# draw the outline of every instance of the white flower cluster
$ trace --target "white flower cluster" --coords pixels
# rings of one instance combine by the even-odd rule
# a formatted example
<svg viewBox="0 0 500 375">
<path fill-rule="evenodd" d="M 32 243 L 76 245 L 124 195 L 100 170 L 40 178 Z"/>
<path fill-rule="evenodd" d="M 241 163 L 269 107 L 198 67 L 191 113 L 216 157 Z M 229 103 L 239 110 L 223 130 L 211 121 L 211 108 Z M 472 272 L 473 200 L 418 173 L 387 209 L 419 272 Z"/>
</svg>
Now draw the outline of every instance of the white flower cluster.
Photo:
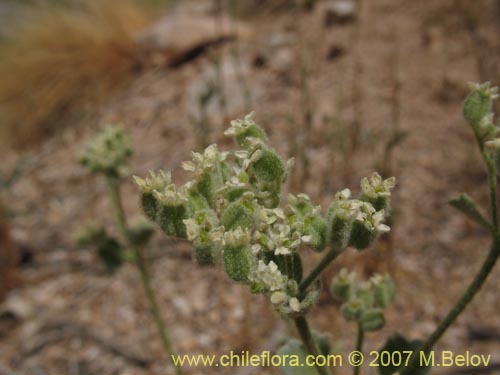
<svg viewBox="0 0 500 375">
<path fill-rule="evenodd" d="M 395 186 L 395 177 L 393 177 L 383 180 L 379 174 L 375 172 L 372 175 L 370 179 L 364 177 L 361 181 L 361 186 L 362 194 L 368 197 L 372 198 L 385 197 L 390 197 L 391 191 Z"/>
<path fill-rule="evenodd" d="M 257 125 L 253 119 L 254 113 L 255 112 L 251 112 L 244 117 L 244 119 L 239 119 L 231 121 L 231 126 L 223 133 L 227 136 L 237 136 L 243 133 L 252 127 L 257 126 Z"/>
<path fill-rule="evenodd" d="M 320 288 L 316 283 L 299 292 L 302 275 L 301 249 L 307 247 L 320 251 L 335 244 L 329 235 L 335 230 L 339 230 L 343 250 L 348 244 L 348 236 L 354 221 L 363 223 L 366 230 L 378 233 L 387 231 L 388 227 L 383 223 L 384 211 L 375 209 L 369 201 L 351 198 L 351 192 L 347 189 L 337 193 L 332 204 L 333 216 L 325 217 L 320 206 L 314 206 L 307 194 L 289 195 L 284 208 L 279 208 L 282 186 L 294 161 L 283 162 L 266 143 L 265 133 L 254 121 L 251 113 L 242 120 L 234 120 L 225 134 L 234 136 L 241 149 L 230 152 L 221 152 L 216 145 L 211 145 L 201 153 L 192 153 L 192 160 L 181 164 L 184 169 L 193 173 L 193 179 L 177 190 L 168 172 L 150 173 L 145 179 L 135 178 L 142 194 L 144 208 L 149 206 L 154 214 L 155 202 L 161 209 L 153 216 L 167 234 L 186 238 L 194 244 L 194 257 L 202 263 L 215 263 L 222 258 L 225 271 L 235 281 L 247 283 L 254 292 L 268 295 L 278 311 L 285 315 L 294 316 L 305 313 L 317 300 Z M 362 181 L 362 192 L 367 196 L 388 197 L 394 184 L 394 179 L 383 180 L 375 173 L 370 180 L 366 179 Z M 331 223 L 334 218 L 341 223 Z M 151 194 L 156 201 L 151 203 Z"/>
<path fill-rule="evenodd" d="M 130 139 L 123 129 L 109 126 L 102 129 L 95 138 L 88 142 L 81 158 L 81 163 L 94 173 L 104 173 L 111 177 L 123 177 L 126 173 L 126 164 L 132 153 L 131 143 Z"/>
<path fill-rule="evenodd" d="M 179 205 L 187 203 L 188 200 L 187 195 L 187 189 L 189 185 L 185 185 L 178 189 L 175 184 L 172 183 L 167 185 L 164 189 L 160 190 L 154 190 L 153 193 L 154 196 L 160 204 L 167 206 L 174 205 Z"/>
<path fill-rule="evenodd" d="M 142 193 L 152 193 L 155 191 L 162 192 L 168 185 L 172 183 L 171 173 L 160 170 L 156 173 L 153 171 L 149 171 L 146 177 L 142 178 L 137 176 L 133 176 L 134 181 L 138 186 Z"/>
<path fill-rule="evenodd" d="M 198 176 L 208 173 L 212 172 L 217 165 L 221 162 L 225 160 L 228 154 L 227 152 L 219 152 L 217 145 L 215 144 L 209 146 L 204 150 L 203 154 L 196 152 L 192 152 L 192 161 L 186 161 L 181 164 L 184 170 L 192 172 Z"/>
<path fill-rule="evenodd" d="M 490 97 L 491 100 L 496 100 L 499 96 L 498 91 L 499 93 L 499 91 L 498 87 L 491 87 L 491 83 L 489 82 L 480 83 L 470 82 L 468 86 L 471 92 L 477 92 L 482 94 L 482 95 Z"/>
<path fill-rule="evenodd" d="M 361 222 L 365 225 L 367 229 L 381 233 L 385 233 L 390 231 L 390 227 L 383 223 L 385 216 L 384 210 L 376 211 L 374 207 L 370 204 L 366 202 L 362 202 L 362 204 L 357 212 L 355 219 Z"/>
</svg>

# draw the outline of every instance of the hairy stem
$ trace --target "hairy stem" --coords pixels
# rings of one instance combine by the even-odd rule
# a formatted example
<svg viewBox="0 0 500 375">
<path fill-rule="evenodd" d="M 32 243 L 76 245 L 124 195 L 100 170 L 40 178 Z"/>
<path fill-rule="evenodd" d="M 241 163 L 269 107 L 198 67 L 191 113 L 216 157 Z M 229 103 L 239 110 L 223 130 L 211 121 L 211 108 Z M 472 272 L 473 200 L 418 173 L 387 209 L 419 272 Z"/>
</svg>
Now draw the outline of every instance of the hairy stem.
<svg viewBox="0 0 500 375">
<path fill-rule="evenodd" d="M 422 352 L 428 353 L 451 325 L 473 299 L 484 283 L 496 263 L 500 254 L 500 242 L 497 238 L 492 246 L 486 259 L 477 275 L 459 300 L 442 321 L 431 335 L 414 354 L 407 368 L 405 368 L 403 374 L 411 375 L 414 369 L 419 367 L 420 358 L 419 353 Z"/>
<path fill-rule="evenodd" d="M 341 252 L 334 248 L 331 248 L 325 255 L 321 261 L 317 265 L 302 282 L 300 285 L 300 292 L 302 293 L 306 291 L 307 289 L 315 280 L 320 274 Z"/>
<path fill-rule="evenodd" d="M 154 291 L 151 284 L 151 279 L 146 261 L 141 250 L 136 247 L 134 247 L 135 260 L 137 265 L 148 301 L 150 308 L 152 314 L 158 329 L 159 334 L 165 351 L 171 355 L 176 355 L 171 344 L 170 339 L 167 333 L 166 325 L 161 315 Z M 179 375 L 183 373 L 181 367 L 175 366 L 176 372 Z"/>
<path fill-rule="evenodd" d="M 495 232 L 498 231 L 498 221 L 497 198 L 497 193 L 496 170 L 494 162 L 490 157 L 485 156 L 486 161 L 488 170 L 488 177 L 490 197 L 491 212 L 492 220 Z"/>
<path fill-rule="evenodd" d="M 115 218 L 116 223 L 120 231 L 127 241 L 127 243 L 134 253 L 134 260 L 140 274 L 144 290 L 149 303 L 149 307 L 155 321 L 163 347 L 166 353 L 171 355 L 175 355 L 167 331 L 165 322 L 162 318 L 155 294 L 151 284 L 151 279 L 146 260 L 143 253 L 140 248 L 130 243 L 128 236 L 128 226 L 121 197 L 121 192 L 119 182 L 108 178 L 108 189 Z M 181 367 L 175 366 L 176 375 L 182 375 L 183 372 Z"/>
<path fill-rule="evenodd" d="M 404 369 L 403 374 L 411 375 L 413 370 L 419 366 L 420 358 L 420 352 L 428 353 L 434 346 L 452 324 L 464 310 L 481 288 L 495 265 L 500 255 L 500 238 L 498 234 L 497 194 L 496 189 L 496 168 L 494 163 L 484 149 L 480 149 L 487 166 L 492 220 L 494 228 L 493 241 L 487 257 L 471 283 L 458 301 L 449 312 L 426 341 L 422 345 L 412 358 L 408 366 Z"/>
<path fill-rule="evenodd" d="M 362 352 L 364 337 L 364 331 L 362 326 L 361 323 L 358 323 L 358 330 L 357 334 L 356 351 L 358 352 Z M 359 375 L 360 371 L 361 365 L 357 366 L 353 366 L 353 374 L 355 375 Z"/>
<path fill-rule="evenodd" d="M 295 325 L 297 329 L 301 339 L 308 353 L 308 354 L 312 355 L 316 357 L 320 355 L 320 352 L 314 339 L 305 316 L 301 316 L 294 319 Z M 316 365 L 316 369 L 320 375 L 328 375 L 330 374 L 329 370 L 325 367 Z"/>
</svg>

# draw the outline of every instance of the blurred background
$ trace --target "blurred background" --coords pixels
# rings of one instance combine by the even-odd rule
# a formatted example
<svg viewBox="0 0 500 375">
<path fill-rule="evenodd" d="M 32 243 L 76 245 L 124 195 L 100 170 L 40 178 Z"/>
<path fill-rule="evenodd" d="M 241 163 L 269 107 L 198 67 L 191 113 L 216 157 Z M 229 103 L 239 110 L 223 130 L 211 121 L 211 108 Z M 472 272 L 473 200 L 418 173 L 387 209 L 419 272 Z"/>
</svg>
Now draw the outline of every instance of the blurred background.
<svg viewBox="0 0 500 375">
<path fill-rule="evenodd" d="M 397 176 L 391 233 L 367 252 L 346 251 L 322 278 L 326 286 L 342 266 L 369 276 L 375 271 L 390 272 L 397 284 L 397 300 L 388 311 L 386 328 L 366 337 L 366 350 L 380 349 L 386 337 L 399 331 L 415 339 L 429 334 L 473 277 L 488 249 L 488 234 L 447 205 L 448 199 L 465 190 L 486 209 L 488 198 L 485 173 L 470 130 L 460 116 L 469 81 L 500 82 L 500 1 L 488 0 L 112 0 L 0 0 L 0 375 L 170 374 L 174 372 L 157 336 L 136 270 L 129 264 L 110 276 L 93 250 L 77 247 L 73 235 L 89 218 L 101 221 L 114 231 L 104 180 L 90 176 L 78 161 L 85 142 L 107 123 L 125 128 L 133 140 L 132 174 L 143 176 L 149 169 L 171 169 L 177 182 L 186 180 L 179 163 L 213 142 L 228 149 L 234 145 L 223 133 L 230 121 L 255 110 L 255 120 L 269 132 L 271 143 L 284 157 L 295 156 L 295 166 L 286 191 L 309 193 L 314 201 L 326 206 L 337 190 L 347 187 L 358 193 L 360 179 L 376 170 L 384 176 Z M 232 350 L 257 352 L 275 350 L 292 329 L 280 320 L 265 297 L 250 295 L 247 288 L 231 283 L 219 269 L 197 267 L 192 261 L 189 246 L 156 234 L 151 253 L 155 288 L 177 350 L 183 354 L 224 354 Z M 493 355 L 489 370 L 437 368 L 435 374 L 500 374 L 500 325 L 498 289 L 500 270 L 496 270 L 478 296 L 441 341 L 438 349 Z M 337 351 L 353 351 L 356 325 L 344 323 L 337 304 L 325 290 L 310 316 L 314 326 L 329 332 Z M 279 368 L 193 368 L 186 373 L 279 374 Z M 130 179 L 124 185 L 125 209 L 130 217 L 141 215 L 137 190 Z M 317 254 L 309 253 L 308 267 L 319 259 Z M 347 366 L 335 373 L 351 373 Z"/>
</svg>

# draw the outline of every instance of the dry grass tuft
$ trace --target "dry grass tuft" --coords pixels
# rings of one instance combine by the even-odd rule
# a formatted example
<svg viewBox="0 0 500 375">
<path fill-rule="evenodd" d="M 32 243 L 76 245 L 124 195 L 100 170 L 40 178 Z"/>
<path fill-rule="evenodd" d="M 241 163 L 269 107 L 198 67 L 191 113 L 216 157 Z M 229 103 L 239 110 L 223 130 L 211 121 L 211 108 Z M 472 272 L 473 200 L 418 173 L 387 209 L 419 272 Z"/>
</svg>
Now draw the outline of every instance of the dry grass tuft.
<svg viewBox="0 0 500 375">
<path fill-rule="evenodd" d="M 134 50 L 134 35 L 153 19 L 153 9 L 140 0 L 103 1 L 99 0 L 81 0 L 75 5 L 70 6 L 42 5 L 32 6 L 0 45 L 0 138 L 18 146 L 23 146 L 40 140 L 77 110 L 83 111 L 98 103 L 132 75 L 138 65 Z"/>
</svg>

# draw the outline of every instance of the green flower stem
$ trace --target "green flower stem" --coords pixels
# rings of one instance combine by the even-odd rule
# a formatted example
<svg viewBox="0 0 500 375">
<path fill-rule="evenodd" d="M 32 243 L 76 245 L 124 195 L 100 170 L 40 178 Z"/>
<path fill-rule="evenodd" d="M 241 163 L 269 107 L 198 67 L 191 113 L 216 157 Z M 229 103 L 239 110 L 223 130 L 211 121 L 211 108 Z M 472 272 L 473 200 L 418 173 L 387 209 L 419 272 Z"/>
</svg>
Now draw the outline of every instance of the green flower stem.
<svg viewBox="0 0 500 375">
<path fill-rule="evenodd" d="M 492 221 L 494 228 L 495 232 L 498 232 L 498 220 L 497 197 L 497 190 L 496 171 L 495 164 L 491 157 L 484 156 L 487 165 L 488 173 L 489 190 L 490 194 L 490 200 Z"/>
<path fill-rule="evenodd" d="M 113 178 L 107 177 L 107 183 L 108 191 L 111 201 L 112 208 L 115 221 L 118 228 L 128 242 L 128 226 L 125 214 L 121 197 L 120 182 Z"/>
<path fill-rule="evenodd" d="M 161 315 L 154 291 L 151 284 L 151 278 L 148 270 L 146 261 L 141 250 L 136 247 L 133 248 L 136 263 L 140 273 L 141 278 L 144 288 L 150 307 L 150 309 L 158 329 L 162 344 L 167 354 L 175 355 L 170 339 L 167 333 L 166 325 Z M 182 368 L 175 365 L 176 375 L 182 375 L 183 373 Z"/>
<path fill-rule="evenodd" d="M 484 283 L 497 261 L 500 255 L 500 239 L 496 239 L 493 244 L 486 259 L 477 275 L 454 307 L 450 311 L 447 316 L 443 319 L 436 329 L 431 335 L 414 354 L 409 364 L 404 370 L 403 374 L 413 374 L 412 370 L 418 368 L 420 360 L 419 352 L 423 352 L 428 353 L 451 325 L 471 301 L 480 289 Z"/>
<path fill-rule="evenodd" d="M 338 251 L 336 248 L 331 248 L 325 255 L 321 261 L 317 265 L 302 282 L 299 288 L 301 293 L 304 293 L 307 289 L 315 280 L 320 274 L 342 251 Z"/>
<path fill-rule="evenodd" d="M 356 351 L 361 352 L 362 352 L 364 337 L 364 331 L 361 323 L 358 323 L 358 329 L 356 347 Z M 353 374 L 355 375 L 359 375 L 360 373 L 361 365 L 359 366 L 354 366 L 353 369 Z"/>
<path fill-rule="evenodd" d="M 483 149 L 482 154 L 487 166 L 492 220 L 494 228 L 493 243 L 485 260 L 481 268 L 471 283 L 462 296 L 448 314 L 441 322 L 430 336 L 422 345 L 412 358 L 408 366 L 404 369 L 403 374 L 411 375 L 413 370 L 419 367 L 420 357 L 419 352 L 423 352 L 428 353 L 456 319 L 464 310 L 481 288 L 494 267 L 500 255 L 500 237 L 498 233 L 497 193 L 496 188 L 496 170 L 494 162 Z"/>
<path fill-rule="evenodd" d="M 113 211 L 116 223 L 123 236 L 125 237 L 134 254 L 134 260 L 139 272 L 146 296 L 148 300 L 149 306 L 157 327 L 163 347 L 167 354 L 175 355 L 169 336 L 168 336 L 165 322 L 162 318 L 155 294 L 151 284 L 151 279 L 146 260 L 142 251 L 137 246 L 133 246 L 128 239 L 128 226 L 125 213 L 123 207 L 121 196 L 120 184 L 114 179 L 108 178 L 107 183 Z M 181 367 L 175 366 L 176 375 L 182 375 L 183 372 Z"/>
<path fill-rule="evenodd" d="M 299 333 L 301 339 L 308 353 L 316 357 L 320 355 L 320 352 L 314 339 L 305 316 L 301 316 L 294 319 L 295 325 Z M 329 375 L 330 373 L 327 367 L 320 366 L 316 366 L 319 375 Z"/>
</svg>

